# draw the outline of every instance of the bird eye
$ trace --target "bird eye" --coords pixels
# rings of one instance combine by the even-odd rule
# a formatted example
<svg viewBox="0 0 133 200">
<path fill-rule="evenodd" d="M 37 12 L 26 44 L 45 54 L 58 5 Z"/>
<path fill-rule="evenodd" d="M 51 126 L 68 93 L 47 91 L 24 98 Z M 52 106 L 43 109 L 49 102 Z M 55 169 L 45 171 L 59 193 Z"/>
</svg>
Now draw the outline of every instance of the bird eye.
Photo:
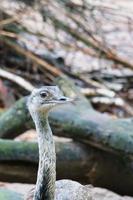
<svg viewBox="0 0 133 200">
<path fill-rule="evenodd" d="M 41 92 L 40 94 L 41 98 L 45 98 L 47 95 L 47 93 L 45 92 Z"/>
</svg>

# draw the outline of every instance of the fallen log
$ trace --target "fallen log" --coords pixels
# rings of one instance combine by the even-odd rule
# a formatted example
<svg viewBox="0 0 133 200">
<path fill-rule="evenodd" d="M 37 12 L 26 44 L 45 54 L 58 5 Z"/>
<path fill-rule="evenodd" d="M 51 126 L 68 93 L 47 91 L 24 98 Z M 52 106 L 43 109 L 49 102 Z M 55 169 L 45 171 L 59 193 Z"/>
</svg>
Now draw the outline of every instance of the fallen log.
<svg viewBox="0 0 133 200">
<path fill-rule="evenodd" d="M 84 184 L 92 183 L 95 186 L 99 186 L 108 188 L 122 194 L 133 195 L 133 190 L 132 192 L 133 184 L 133 171 L 128 162 L 119 156 L 104 152 L 96 149 L 92 147 L 88 147 L 88 145 L 84 145 L 77 142 L 69 141 L 66 142 L 58 141 L 56 143 L 57 165 L 57 179 L 70 179 L 78 181 Z M 38 148 L 37 143 L 29 142 L 21 142 L 9 140 L 5 140 L 1 139 L 0 142 L 0 181 L 12 182 L 31 183 L 35 183 L 36 179 L 37 168 L 38 158 Z"/>
</svg>

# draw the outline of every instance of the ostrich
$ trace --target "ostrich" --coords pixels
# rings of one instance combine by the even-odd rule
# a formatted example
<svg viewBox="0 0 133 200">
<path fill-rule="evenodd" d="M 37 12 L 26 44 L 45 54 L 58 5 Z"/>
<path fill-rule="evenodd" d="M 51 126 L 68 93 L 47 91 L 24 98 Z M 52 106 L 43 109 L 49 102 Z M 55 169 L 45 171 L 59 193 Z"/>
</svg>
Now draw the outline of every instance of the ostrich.
<svg viewBox="0 0 133 200">
<path fill-rule="evenodd" d="M 49 125 L 48 118 L 48 114 L 51 109 L 58 105 L 61 105 L 65 103 L 71 102 L 72 100 L 66 97 L 62 96 L 61 92 L 57 86 L 44 86 L 39 89 L 34 89 L 30 96 L 29 96 L 27 104 L 29 111 L 35 124 L 36 130 L 38 134 L 39 157 L 39 163 L 37 179 L 36 185 L 34 191 L 32 190 L 28 195 L 26 199 L 29 200 L 92 200 L 90 196 L 89 195 L 89 186 L 83 186 L 77 182 L 69 180 L 64 180 L 56 181 L 56 160 L 55 147 L 53 139 L 52 132 Z"/>
</svg>

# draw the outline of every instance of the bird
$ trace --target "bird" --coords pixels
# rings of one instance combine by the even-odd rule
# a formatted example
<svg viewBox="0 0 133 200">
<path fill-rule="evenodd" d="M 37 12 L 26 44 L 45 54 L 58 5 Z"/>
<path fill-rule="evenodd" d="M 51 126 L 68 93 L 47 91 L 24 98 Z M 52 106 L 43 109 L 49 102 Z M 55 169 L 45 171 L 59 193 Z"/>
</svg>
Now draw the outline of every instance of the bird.
<svg viewBox="0 0 133 200">
<path fill-rule="evenodd" d="M 51 110 L 55 107 L 59 105 L 65 104 L 73 101 L 74 100 L 63 96 L 61 92 L 57 86 L 44 86 L 33 90 L 31 94 L 28 98 L 27 105 L 34 122 L 38 134 L 39 156 L 39 165 L 36 185 L 35 188 L 31 189 L 29 193 L 24 197 L 22 193 L 20 193 L 4 188 L 0 188 L 0 200 L 24 200 L 22 199 L 31 200 L 104 200 L 102 199 L 111 200 L 113 199 L 118 200 L 132 200 L 133 198 L 124 196 L 122 197 L 106 189 L 94 187 L 91 185 L 82 185 L 75 181 L 65 179 L 56 181 L 56 160 L 55 147 L 52 132 L 48 120 L 48 115 Z"/>
<path fill-rule="evenodd" d="M 30 191 L 25 199 L 28 200 L 93 200 L 89 194 L 90 186 L 84 186 L 77 182 L 72 180 L 65 179 L 56 181 L 56 159 L 55 146 L 52 132 L 49 124 L 48 117 L 50 111 L 54 108 L 61 105 L 72 102 L 73 99 L 64 96 L 58 86 L 42 86 L 41 88 L 37 88 L 33 89 L 33 90 L 28 98 L 27 102 L 27 106 L 31 116 L 34 122 L 35 126 L 38 136 L 39 158 L 39 162 L 36 185 L 34 189 Z"/>
</svg>

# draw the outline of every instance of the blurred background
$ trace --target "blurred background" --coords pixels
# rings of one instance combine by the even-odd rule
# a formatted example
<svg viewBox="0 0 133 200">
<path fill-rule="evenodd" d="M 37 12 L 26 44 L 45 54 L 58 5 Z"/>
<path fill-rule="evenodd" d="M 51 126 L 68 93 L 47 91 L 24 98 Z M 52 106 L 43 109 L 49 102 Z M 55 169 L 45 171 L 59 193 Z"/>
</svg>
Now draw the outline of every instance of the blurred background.
<svg viewBox="0 0 133 200">
<path fill-rule="evenodd" d="M 29 149 L 28 158 L 26 158 L 27 152 L 21 159 L 22 153 L 17 142 L 32 142 L 36 142 L 36 134 L 34 128 L 21 114 L 21 106 L 16 105 L 17 101 L 30 94 L 34 87 L 39 87 L 43 85 L 59 85 L 65 92 L 64 85 L 55 80 L 65 75 L 72 84 L 78 87 L 78 94 L 85 97 L 92 107 L 91 109 L 98 111 L 98 115 L 120 122 L 120 124 L 116 124 L 116 130 L 121 131 L 121 124 L 124 124 L 122 130 L 122 134 L 128 132 L 126 138 L 131 137 L 129 141 L 120 148 L 120 151 L 116 148 L 121 156 L 113 158 L 114 154 L 110 153 L 110 145 L 108 152 L 104 149 L 99 154 L 99 147 L 94 147 L 97 145 L 86 146 L 85 142 L 79 140 L 80 144 L 74 143 L 70 135 L 69 139 L 64 139 L 65 134 L 60 134 L 60 125 L 54 125 L 58 136 L 63 136 L 63 138 L 55 138 L 57 145 L 66 143 L 72 152 L 79 152 L 75 156 L 80 152 L 81 157 L 77 157 L 78 161 L 86 160 L 84 167 L 77 164 L 78 172 L 74 174 L 75 167 L 71 173 L 62 172 L 67 170 L 64 165 L 58 171 L 58 178 L 70 178 L 86 184 L 92 183 L 93 185 L 108 188 L 122 195 L 133 195 L 133 169 L 132 171 L 133 139 L 132 131 L 133 101 L 133 0 L 100 0 L 44 0 L 34 1 L 28 0 L 1 0 L 0 5 L 0 138 L 11 139 L 13 143 L 6 143 L 6 140 L 1 139 L 0 156 L 0 174 L 1 188 L 10 188 L 14 190 L 18 187 L 18 191 L 24 193 L 29 189 L 29 185 L 9 184 L 6 182 L 35 183 L 38 159 L 37 155 L 31 155 L 38 150 L 36 148 L 33 152 Z M 89 155 L 85 152 L 91 151 L 92 146 L 93 146 L 94 161 L 100 154 L 100 165 L 98 165 L 100 176 L 95 171 L 94 162 L 87 160 Z M 19 110 L 21 118 L 20 121 L 14 122 L 14 117 Z M 84 170 L 85 175 L 81 176 L 79 170 Z M 109 170 L 115 166 L 114 165 L 118 167 L 113 172 Z M 111 180 L 111 176 L 117 175 L 116 180 Z M 4 151 L 4 148 L 10 151 L 8 156 Z M 72 88 L 68 86 L 66 94 L 70 95 L 68 91 Z M 104 179 L 100 179 L 103 173 L 105 175 Z M 16 143 L 16 150 L 12 149 Z M 129 166 L 125 166 L 125 159 Z M 87 167 L 92 169 L 87 172 Z M 130 123 L 124 125 L 125 121 Z M 113 125 L 108 129 L 112 130 Z M 112 144 L 111 149 L 115 150 Z M 9 119 L 13 121 L 9 124 Z M 19 124 L 14 126 L 15 122 Z M 32 172 L 33 176 L 31 176 L 30 171 Z M 104 163 L 107 158 L 106 164 Z"/>
</svg>

